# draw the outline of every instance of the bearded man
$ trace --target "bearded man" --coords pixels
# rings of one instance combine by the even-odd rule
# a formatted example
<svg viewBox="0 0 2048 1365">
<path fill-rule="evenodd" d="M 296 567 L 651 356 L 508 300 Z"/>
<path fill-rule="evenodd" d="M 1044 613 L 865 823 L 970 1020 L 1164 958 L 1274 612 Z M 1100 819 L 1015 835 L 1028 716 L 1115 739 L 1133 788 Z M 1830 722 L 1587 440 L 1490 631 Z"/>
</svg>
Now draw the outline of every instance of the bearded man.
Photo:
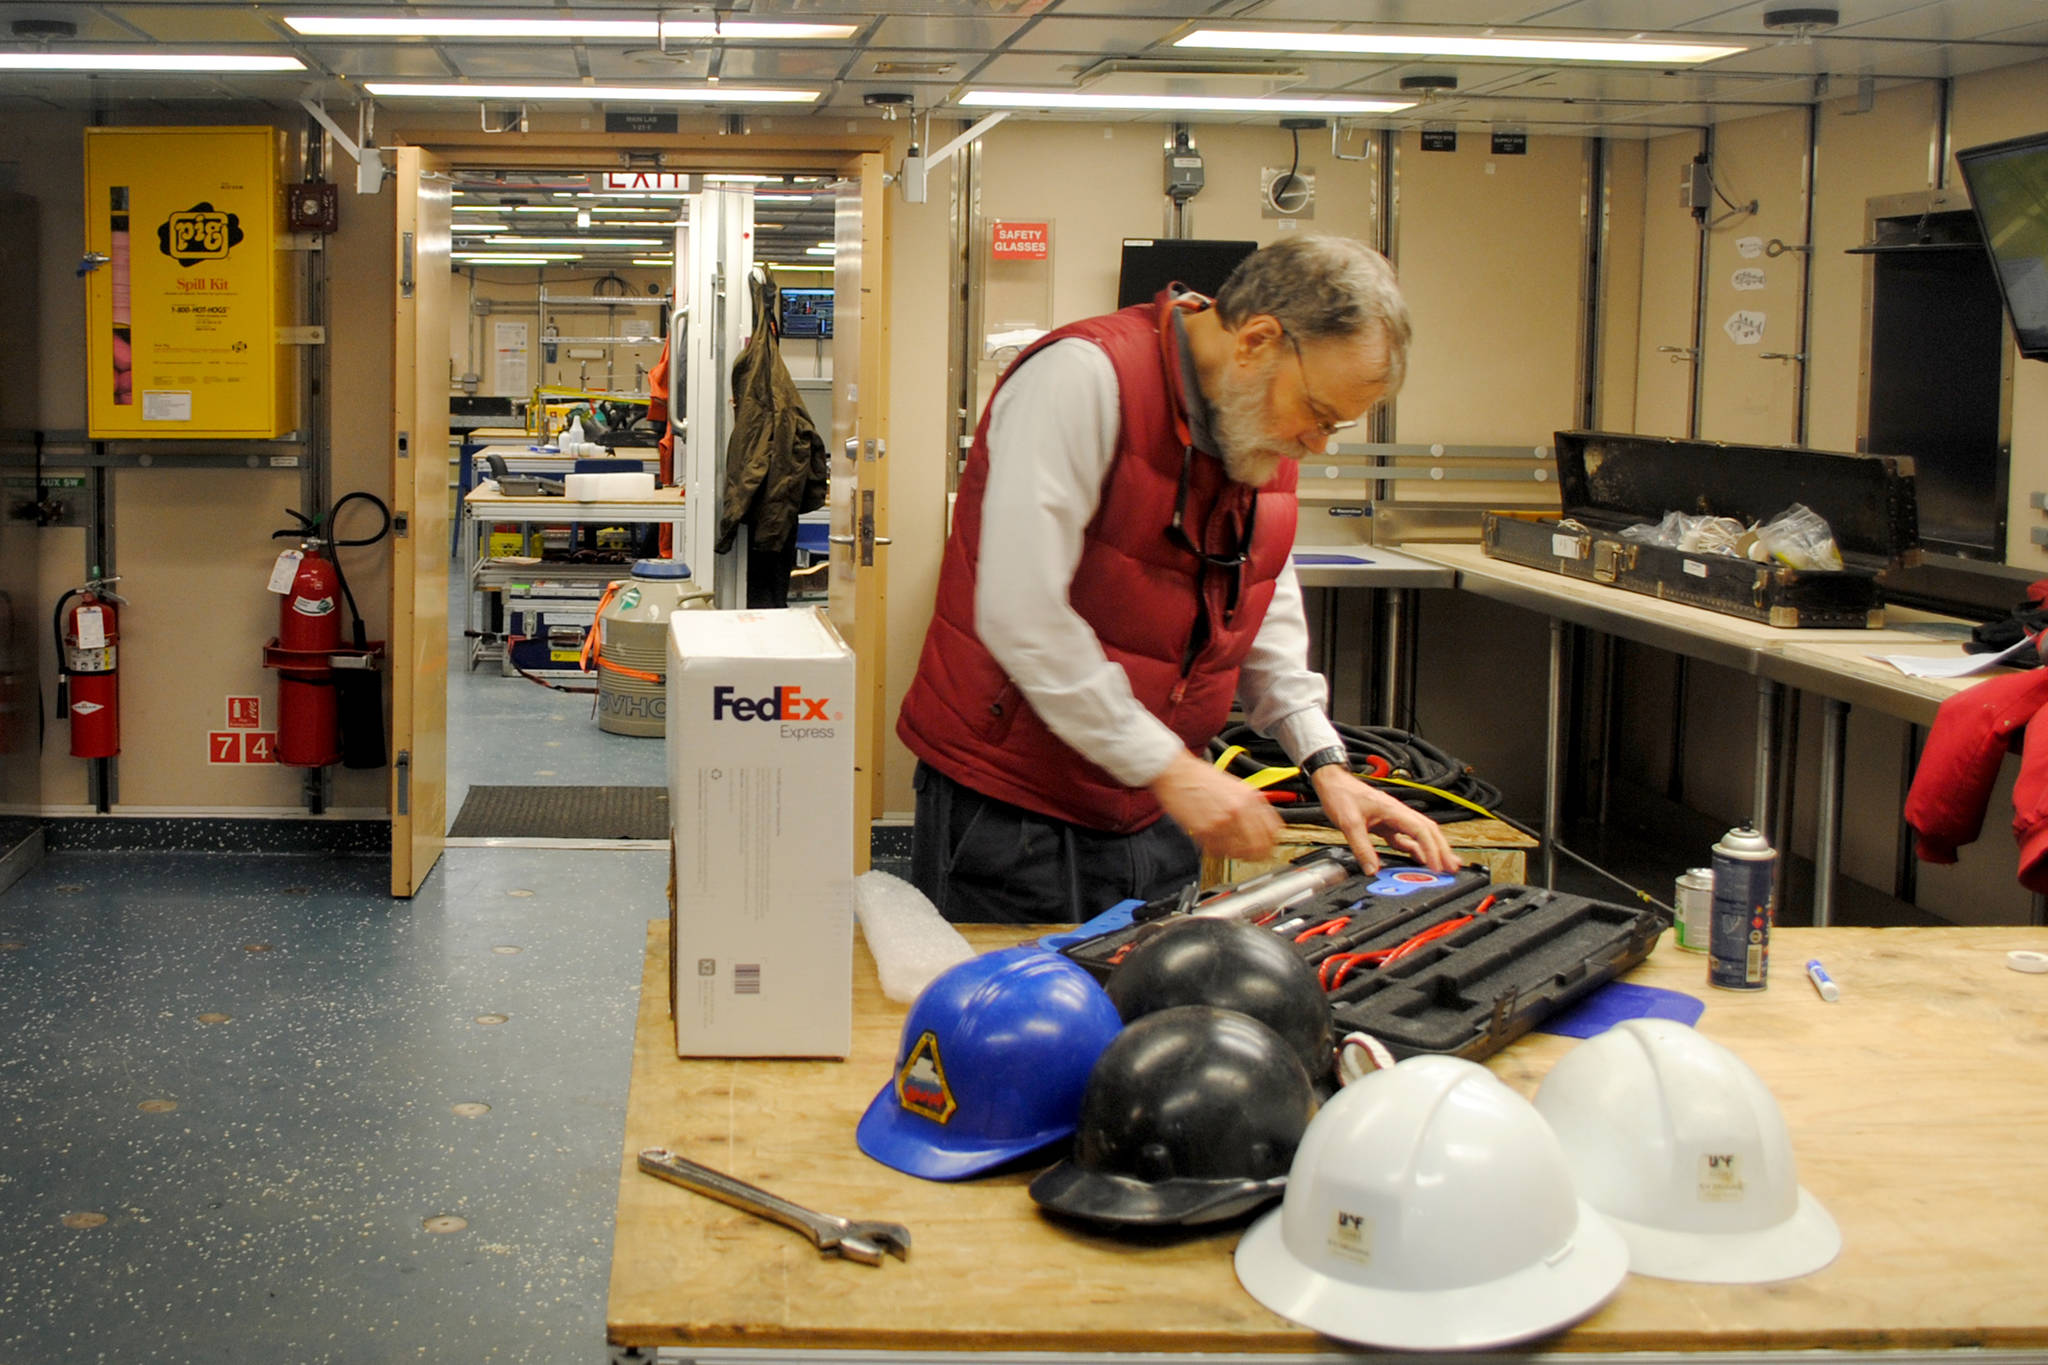
<svg viewBox="0 0 2048 1365">
<path fill-rule="evenodd" d="M 1250 859 L 1270 853 L 1282 824 L 1263 794 L 1198 757 L 1240 701 L 1248 721 L 1308 773 L 1326 815 L 1367 868 L 1378 867 L 1371 830 L 1437 871 L 1457 866 L 1435 823 L 1352 776 L 1343 743 L 1326 715 L 1327 683 L 1307 666 L 1307 627 L 1290 555 L 1295 534 L 1297 465 L 1400 388 L 1411 330 L 1389 262 L 1352 239 L 1305 235 L 1260 249 L 1237 266 L 1212 301 L 1172 285 L 1152 302 L 1058 328 L 1025 351 L 1003 376 L 984 411 L 959 489 L 931 622 L 897 732 L 918 758 L 912 880 L 950 920 L 969 922 L 1078 922 L 1124 899 L 1169 895 L 1198 878 L 1202 853 Z"/>
</svg>

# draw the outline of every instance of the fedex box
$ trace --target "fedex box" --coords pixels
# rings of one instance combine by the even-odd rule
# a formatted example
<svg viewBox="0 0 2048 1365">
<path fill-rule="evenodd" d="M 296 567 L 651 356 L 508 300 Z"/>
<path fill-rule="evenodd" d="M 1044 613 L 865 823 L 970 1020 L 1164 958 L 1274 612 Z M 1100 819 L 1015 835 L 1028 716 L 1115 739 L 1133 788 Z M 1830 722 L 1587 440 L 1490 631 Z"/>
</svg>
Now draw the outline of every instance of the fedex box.
<svg viewBox="0 0 2048 1365">
<path fill-rule="evenodd" d="M 672 1008 L 679 1057 L 846 1057 L 851 1040 L 854 729 L 854 658 L 821 610 L 677 611 L 671 620 L 667 654 L 667 749 L 673 856 L 671 899 Z"/>
</svg>

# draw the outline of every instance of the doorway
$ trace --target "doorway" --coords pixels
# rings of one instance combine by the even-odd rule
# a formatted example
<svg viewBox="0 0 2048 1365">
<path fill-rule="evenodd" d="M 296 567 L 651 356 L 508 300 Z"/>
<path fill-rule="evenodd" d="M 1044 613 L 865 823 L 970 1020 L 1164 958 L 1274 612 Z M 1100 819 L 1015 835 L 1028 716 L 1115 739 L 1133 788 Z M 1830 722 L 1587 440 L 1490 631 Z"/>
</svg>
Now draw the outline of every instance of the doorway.
<svg viewBox="0 0 2048 1365">
<path fill-rule="evenodd" d="M 778 284 L 810 292 L 793 301 L 802 320 L 787 361 L 833 452 L 832 522 L 816 538 L 816 566 L 798 595 L 825 603 L 855 651 L 863 698 L 855 843 L 863 861 L 883 728 L 876 724 L 885 634 L 879 564 L 875 560 L 876 526 L 886 526 L 886 475 L 879 453 L 887 448 L 880 310 L 862 306 L 887 277 L 880 158 L 864 141 L 823 149 L 718 138 L 715 146 L 666 141 L 653 170 L 636 174 L 689 188 L 643 189 L 637 202 L 589 187 L 606 173 L 558 168 L 620 162 L 626 137 L 584 144 L 550 143 L 540 135 L 454 140 L 416 153 L 423 175 L 440 178 L 454 206 L 475 195 L 479 207 L 450 210 L 454 325 L 416 340 L 421 371 L 442 373 L 428 357 L 443 349 L 449 356 L 449 421 L 514 443 L 544 435 L 551 420 L 589 414 L 595 404 L 622 458 L 646 435 L 645 408 L 622 379 L 641 380 L 659 338 L 619 324 L 630 312 L 689 325 L 689 280 L 677 281 L 677 251 L 649 240 L 661 235 L 627 226 L 633 220 L 674 224 L 667 208 L 707 184 L 745 184 L 759 199 L 760 253 L 779 273 Z M 443 735 L 401 734 L 394 744 L 412 763 L 395 779 L 422 783 L 438 747 L 446 811 L 460 821 L 465 797 L 483 786 L 587 786 L 599 821 L 634 814 L 618 793 L 637 791 L 644 799 L 665 797 L 664 745 L 645 737 L 599 736 L 586 692 L 553 692 L 519 677 L 565 661 L 554 657 L 579 622 L 501 593 L 495 602 L 479 602 L 478 584 L 458 558 L 454 572 L 440 564 L 448 620 L 443 695 L 449 704 Z M 505 252 L 548 249 L 563 244 L 520 239 L 557 235 L 523 229 L 527 220 L 580 219 L 584 207 L 618 225 L 621 252 L 513 266 L 500 258 Z M 396 829 L 402 814 L 416 811 L 416 823 L 432 823 L 405 791 L 394 789 L 394 894 L 410 894 L 433 866 L 439 842 L 429 851 L 416 828 L 407 840 Z M 507 556 L 545 561 L 578 533 L 562 530 L 510 546 L 509 536 L 462 520 L 451 502 L 458 555 L 466 536 L 488 551 L 485 535 L 508 537 L 502 548 L 542 552 Z M 623 528 L 600 528 L 593 543 L 577 544 L 605 577 L 604 552 L 627 557 L 639 550 Z M 439 413 L 412 413 L 424 454 Z M 426 554 L 416 556 L 409 584 L 411 602 L 421 601 Z M 529 280 L 530 301 L 507 298 L 506 280 Z M 526 395 L 516 429 L 497 408 Z M 451 498 L 466 496 L 459 445 Z M 519 636 L 517 668 L 494 649 Z M 408 604 L 408 585 L 394 583 L 394 619 Z M 488 234 L 464 223 L 518 224 L 518 230 Z M 656 209 L 656 212 L 599 214 L 600 205 Z M 624 846 L 648 825 L 621 825 Z M 410 844 L 411 858 L 401 859 L 400 844 Z"/>
</svg>

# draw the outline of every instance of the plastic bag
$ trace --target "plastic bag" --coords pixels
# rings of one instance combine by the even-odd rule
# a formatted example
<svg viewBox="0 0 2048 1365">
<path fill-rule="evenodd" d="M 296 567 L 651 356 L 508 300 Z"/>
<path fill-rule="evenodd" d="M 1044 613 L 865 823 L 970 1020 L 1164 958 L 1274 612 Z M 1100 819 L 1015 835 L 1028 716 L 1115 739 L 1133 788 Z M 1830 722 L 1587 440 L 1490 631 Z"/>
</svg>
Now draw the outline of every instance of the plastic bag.
<svg viewBox="0 0 2048 1365">
<path fill-rule="evenodd" d="M 1690 553 L 1710 554 L 1742 557 L 1741 539 L 1748 529 L 1733 518 L 1687 514 L 1674 511 L 1666 514 L 1660 523 L 1627 527 L 1619 533 L 1624 539 Z"/>
<path fill-rule="evenodd" d="M 1796 503 L 1756 529 L 1756 543 L 1765 558 L 1796 569 L 1809 570 L 1841 570 L 1843 561 L 1827 521 L 1805 505 Z"/>
</svg>

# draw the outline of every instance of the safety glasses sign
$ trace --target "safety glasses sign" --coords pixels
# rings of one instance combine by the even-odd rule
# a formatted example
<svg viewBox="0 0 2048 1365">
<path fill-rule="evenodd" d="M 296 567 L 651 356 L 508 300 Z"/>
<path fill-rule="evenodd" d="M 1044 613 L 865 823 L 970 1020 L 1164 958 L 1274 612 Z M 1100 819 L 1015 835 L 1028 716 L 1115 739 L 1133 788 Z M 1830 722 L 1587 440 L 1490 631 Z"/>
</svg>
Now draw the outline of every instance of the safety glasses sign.
<svg viewBox="0 0 2048 1365">
<path fill-rule="evenodd" d="M 1029 260 L 1043 261 L 1049 259 L 1049 222 L 1021 222 L 997 220 L 992 223 L 991 256 L 998 259 Z"/>
</svg>

